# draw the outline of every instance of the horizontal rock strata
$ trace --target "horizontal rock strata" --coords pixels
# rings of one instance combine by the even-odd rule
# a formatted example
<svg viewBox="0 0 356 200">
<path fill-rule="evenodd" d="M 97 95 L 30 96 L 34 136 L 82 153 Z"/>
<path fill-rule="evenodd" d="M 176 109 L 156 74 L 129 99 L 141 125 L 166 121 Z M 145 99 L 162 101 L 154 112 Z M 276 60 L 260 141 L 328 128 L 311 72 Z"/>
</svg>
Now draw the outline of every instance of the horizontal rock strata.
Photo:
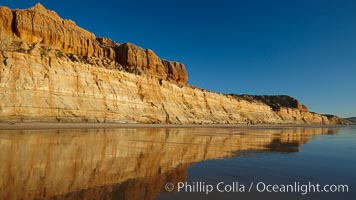
<svg viewBox="0 0 356 200">
<path fill-rule="evenodd" d="M 97 37 L 93 34 L 79 27 L 72 20 L 63 20 L 53 11 L 46 10 L 42 5 L 38 4 L 34 7 L 26 10 L 14 10 L 4 7 L 0 7 L 0 26 L 1 30 L 0 51 L 0 121 L 47 121 L 70 122 L 104 122 L 137 123 L 216 124 L 235 124 L 250 121 L 257 123 L 290 123 L 313 124 L 337 124 L 342 122 L 337 116 L 326 116 L 310 112 L 305 106 L 288 97 L 278 98 L 240 98 L 235 95 L 225 95 L 200 89 L 187 84 L 188 78 L 185 67 L 182 63 L 168 61 L 160 58 L 151 50 L 142 48 L 129 43 L 119 44 L 109 39 Z"/>
<path fill-rule="evenodd" d="M 91 57 L 100 58 L 97 60 L 107 60 L 118 69 L 121 64 L 127 72 L 144 73 L 164 79 L 168 79 L 173 82 L 184 84 L 187 80 L 187 74 L 183 64 L 169 61 L 162 61 L 151 49 L 143 49 L 130 43 L 118 44 L 109 39 L 105 38 L 97 37 L 93 34 L 79 27 L 71 20 L 64 20 L 58 16 L 55 12 L 46 9 L 40 4 L 29 9 L 23 10 L 12 10 L 5 7 L 1 7 L 0 20 L 1 32 L 9 37 L 7 38 L 12 41 L 21 41 L 31 45 L 38 44 L 62 51 L 63 53 L 72 54 L 82 58 L 90 62 Z M 102 65 L 107 65 L 107 63 L 102 63 Z"/>
</svg>

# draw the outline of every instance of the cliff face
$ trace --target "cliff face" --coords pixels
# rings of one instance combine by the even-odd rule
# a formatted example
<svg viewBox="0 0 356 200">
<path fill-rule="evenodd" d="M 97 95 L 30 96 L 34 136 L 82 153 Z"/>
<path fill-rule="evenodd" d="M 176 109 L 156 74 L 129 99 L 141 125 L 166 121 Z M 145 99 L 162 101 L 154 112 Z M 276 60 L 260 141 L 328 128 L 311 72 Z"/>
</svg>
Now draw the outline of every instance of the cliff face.
<svg viewBox="0 0 356 200">
<path fill-rule="evenodd" d="M 46 9 L 40 3 L 34 7 L 26 10 L 11 10 L 5 7 L 0 7 L 0 25 L 1 29 L 0 58 L 0 121 L 59 121 L 104 122 L 157 123 L 235 123 L 244 123 L 248 120 L 263 123 L 296 123 L 331 124 L 340 123 L 339 118 L 333 118 L 310 112 L 303 105 L 289 106 L 293 101 L 287 103 L 290 99 L 279 101 L 277 110 L 270 99 L 256 101 L 202 90 L 186 84 L 188 78 L 185 67 L 182 63 L 160 59 L 152 50 L 144 49 L 129 43 L 119 44 L 105 38 L 100 38 L 89 32 L 77 26 L 71 20 L 63 20 L 54 12 Z"/>
<path fill-rule="evenodd" d="M 284 95 L 246 95 L 248 94 L 240 95 L 232 95 L 238 98 L 246 100 L 251 102 L 252 101 L 256 101 L 264 103 L 268 105 L 275 111 L 280 111 L 282 107 L 287 108 L 292 108 L 297 109 L 303 111 L 308 111 L 308 109 L 305 105 L 301 104 L 298 100 L 292 97 Z"/>
<path fill-rule="evenodd" d="M 97 37 L 93 34 L 79 27 L 72 20 L 64 20 L 58 16 L 55 12 L 46 9 L 40 3 L 35 6 L 26 10 L 11 10 L 5 7 L 1 7 L 0 22 L 2 34 L 6 35 L 8 40 L 15 42 L 23 42 L 30 45 L 38 44 L 55 49 L 67 54 L 72 54 L 94 65 L 99 65 L 112 68 L 121 69 L 123 65 L 125 71 L 132 72 L 143 73 L 163 79 L 167 79 L 175 83 L 184 84 L 187 80 L 187 76 L 185 68 L 183 64 L 176 65 L 176 62 L 162 61 L 152 50 L 144 49 L 134 45 L 126 43 L 121 45 L 114 42 L 109 39 Z"/>
<path fill-rule="evenodd" d="M 348 118 L 344 118 L 344 120 L 346 120 L 351 124 L 355 125 L 356 123 L 356 117 L 352 117 Z"/>
</svg>

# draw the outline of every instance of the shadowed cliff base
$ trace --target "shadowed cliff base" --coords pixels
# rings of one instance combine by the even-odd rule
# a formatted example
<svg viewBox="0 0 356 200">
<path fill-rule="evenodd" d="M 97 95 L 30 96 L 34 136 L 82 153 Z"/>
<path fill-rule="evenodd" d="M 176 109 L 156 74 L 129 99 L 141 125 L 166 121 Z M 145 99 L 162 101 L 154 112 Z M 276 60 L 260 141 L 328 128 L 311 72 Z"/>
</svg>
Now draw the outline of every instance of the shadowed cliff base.
<svg viewBox="0 0 356 200">
<path fill-rule="evenodd" d="M 6 7 L 0 7 L 0 26 L 1 30 L 0 45 L 0 122 L 103 122 L 128 123 L 173 124 L 276 124 L 282 123 L 293 124 L 349 124 L 350 122 L 331 115 L 325 115 L 309 112 L 307 108 L 292 97 L 282 96 L 275 97 L 267 96 L 245 96 L 227 95 L 204 90 L 187 84 L 188 77 L 184 64 L 165 60 L 160 58 L 150 49 L 145 49 L 129 43 L 119 44 L 107 38 L 98 37 L 91 33 L 79 27 L 71 20 L 62 19 L 58 14 L 45 8 L 40 3 L 31 8 L 23 10 L 18 9 L 12 10 Z"/>
<path fill-rule="evenodd" d="M 150 124 L 128 123 L 98 123 L 78 122 L 80 123 L 66 122 L 61 123 L 53 122 L 23 122 L 25 123 L 17 122 L 5 122 L 0 124 L 0 130 L 30 130 L 53 129 L 85 129 L 118 128 L 240 128 L 253 129 L 276 128 L 331 128 L 329 129 L 341 127 L 343 125 L 327 125 L 303 124 L 256 124 L 252 126 L 245 124 L 182 124 Z"/>
</svg>

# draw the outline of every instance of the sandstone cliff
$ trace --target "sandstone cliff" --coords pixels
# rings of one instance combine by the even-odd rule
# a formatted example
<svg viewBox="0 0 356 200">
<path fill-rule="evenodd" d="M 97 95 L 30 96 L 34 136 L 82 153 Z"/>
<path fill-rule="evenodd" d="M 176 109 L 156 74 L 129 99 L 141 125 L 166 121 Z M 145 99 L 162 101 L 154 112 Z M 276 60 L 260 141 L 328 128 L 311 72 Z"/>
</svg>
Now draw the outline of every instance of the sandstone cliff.
<svg viewBox="0 0 356 200">
<path fill-rule="evenodd" d="M 264 103 L 268 105 L 275 111 L 279 111 L 284 107 L 292 108 L 297 109 L 304 111 L 308 111 L 308 109 L 305 105 L 301 104 L 298 100 L 292 97 L 284 95 L 246 95 L 248 94 L 241 95 L 237 95 L 231 94 L 237 98 L 239 98 L 244 99 L 251 102 L 252 101 L 258 101 Z"/>
<path fill-rule="evenodd" d="M 8 40 L 12 42 L 8 48 L 12 47 L 16 48 L 16 42 L 23 42 L 29 45 L 39 44 L 50 48 L 59 50 L 64 53 L 71 55 L 72 54 L 91 64 L 102 66 L 109 68 L 121 69 L 123 67 L 126 71 L 140 73 L 145 73 L 159 78 L 166 79 L 177 83 L 184 84 L 187 80 L 187 75 L 184 65 L 173 62 L 161 60 L 152 50 L 141 48 L 132 44 L 126 43 L 121 45 L 109 39 L 97 37 L 93 34 L 79 27 L 72 20 L 64 20 L 58 16 L 55 12 L 46 9 L 40 3 L 26 10 L 11 10 L 5 7 L 1 7 L 1 14 L 0 18 L 1 34 L 6 36 Z"/>
<path fill-rule="evenodd" d="M 0 51 L 0 121 L 9 121 L 108 122 L 133 123 L 174 123 L 181 124 L 234 123 L 245 123 L 248 119 L 261 123 L 282 123 L 337 124 L 342 122 L 339 118 L 325 116 L 307 111 L 306 107 L 288 98 L 276 101 L 271 98 L 264 98 L 252 101 L 245 98 L 211 92 L 191 86 L 186 83 L 188 79 L 185 67 L 182 63 L 168 61 L 160 58 L 151 50 L 142 48 L 129 43 L 119 44 L 109 39 L 99 37 L 77 26 L 73 21 L 61 19 L 55 12 L 45 9 L 40 3 L 32 8 L 24 10 L 14 10 L 4 7 L 0 7 L 0 26 L 1 30 Z"/>
<path fill-rule="evenodd" d="M 343 119 L 347 121 L 351 124 L 356 125 L 356 117 L 350 117 L 349 118 L 345 118 Z"/>
</svg>

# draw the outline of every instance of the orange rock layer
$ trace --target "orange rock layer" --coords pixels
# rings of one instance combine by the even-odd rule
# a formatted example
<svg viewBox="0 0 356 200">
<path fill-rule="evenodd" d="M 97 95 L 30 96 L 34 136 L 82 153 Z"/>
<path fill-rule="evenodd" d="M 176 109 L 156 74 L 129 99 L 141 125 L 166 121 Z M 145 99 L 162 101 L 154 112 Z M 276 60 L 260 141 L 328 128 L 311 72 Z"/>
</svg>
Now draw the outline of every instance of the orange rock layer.
<svg viewBox="0 0 356 200">
<path fill-rule="evenodd" d="M 32 8 L 24 10 L 13 10 L 0 6 L 0 121 L 53 121 L 141 123 L 214 124 L 236 124 L 251 121 L 258 123 L 336 124 L 344 123 L 337 116 L 326 116 L 311 112 L 303 105 L 298 102 L 287 102 L 292 98 L 279 97 L 276 105 L 272 97 L 259 98 L 255 97 L 238 98 L 235 96 L 216 93 L 197 88 L 186 84 L 188 78 L 185 67 L 182 63 L 169 61 L 161 59 L 151 50 L 142 48 L 129 43 L 119 44 L 109 39 L 97 37 L 93 34 L 77 26 L 73 21 L 61 19 L 55 12 L 45 9 L 40 3 Z"/>
<path fill-rule="evenodd" d="M 13 40 L 19 40 L 30 45 L 36 44 L 40 44 L 51 48 L 56 49 L 68 54 L 72 54 L 87 59 L 91 57 L 99 58 L 100 60 L 105 59 L 115 63 L 117 67 L 121 65 L 126 71 L 132 72 L 148 74 L 162 79 L 166 79 L 179 84 L 185 84 L 188 78 L 184 64 L 162 60 L 150 49 L 144 49 L 129 43 L 119 44 L 112 41 L 110 39 L 97 37 L 93 34 L 79 27 L 72 20 L 65 20 L 60 17 L 53 11 L 48 10 L 40 4 L 29 9 L 23 10 L 14 10 L 4 7 L 0 7 L 1 11 L 0 18 L 1 33 L 9 36 Z"/>
</svg>

